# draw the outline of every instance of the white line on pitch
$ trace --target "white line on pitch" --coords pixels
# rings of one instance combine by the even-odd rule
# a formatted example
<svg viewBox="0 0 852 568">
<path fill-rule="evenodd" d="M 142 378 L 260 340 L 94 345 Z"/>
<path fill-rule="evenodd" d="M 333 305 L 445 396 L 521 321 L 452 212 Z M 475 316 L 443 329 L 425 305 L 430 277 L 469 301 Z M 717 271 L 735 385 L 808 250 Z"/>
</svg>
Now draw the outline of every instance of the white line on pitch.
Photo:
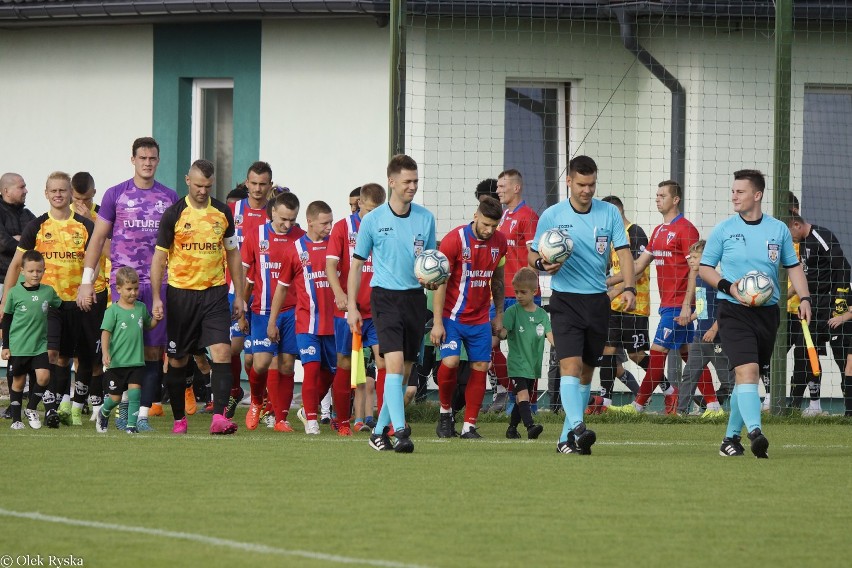
<svg viewBox="0 0 852 568">
<path fill-rule="evenodd" d="M 357 564 L 395 568 L 426 568 L 421 565 L 410 564 L 374 559 L 362 559 L 308 551 L 283 549 L 264 545 L 211 537 L 194 533 L 176 532 L 166 530 L 74 519 L 29 512 L 19 512 L 0 508 L 0 516 L 11 517 L 65 525 L 141 534 L 152 536 L 192 541 L 199 543 L 264 554 L 294 557 L 345 564 Z"/>
<path fill-rule="evenodd" d="M 120 438 L 129 440 L 133 443 L 144 443 L 148 441 L 174 440 L 177 444 L 182 440 L 193 441 L 203 441 L 221 443 L 237 442 L 241 444 L 252 443 L 264 444 L 275 441 L 290 439 L 308 443 L 355 444 L 368 441 L 365 435 L 360 441 L 358 436 L 351 438 L 345 438 L 333 435 L 307 437 L 300 434 L 265 437 L 249 435 L 239 435 L 235 437 L 214 436 L 206 434 L 189 434 L 170 437 L 138 435 L 129 438 L 116 429 L 115 435 L 90 433 L 78 433 L 66 434 L 62 436 L 68 438 L 99 439 L 103 440 Z M 419 438 L 415 435 L 411 439 L 418 444 L 468 444 L 472 446 L 483 445 L 515 445 L 556 444 L 556 439 L 519 440 L 483 439 L 470 441 L 430 438 Z M 709 442 L 695 441 L 614 441 L 600 440 L 595 445 L 603 446 L 700 447 L 707 446 Z M 829 449 L 848 449 L 852 446 L 839 444 L 782 444 L 782 448 Z M 57 439 L 48 432 L 31 434 L 27 439 Z"/>
</svg>

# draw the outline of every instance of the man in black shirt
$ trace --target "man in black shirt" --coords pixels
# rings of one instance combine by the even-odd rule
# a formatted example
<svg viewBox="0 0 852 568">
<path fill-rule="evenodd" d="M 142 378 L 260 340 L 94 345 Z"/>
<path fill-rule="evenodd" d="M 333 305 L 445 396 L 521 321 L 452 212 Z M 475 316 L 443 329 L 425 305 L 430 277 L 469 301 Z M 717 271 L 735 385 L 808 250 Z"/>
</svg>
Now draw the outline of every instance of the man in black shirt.
<svg viewBox="0 0 852 568">
<path fill-rule="evenodd" d="M 820 354 L 825 354 L 825 343 L 830 342 L 833 357 L 842 373 L 846 358 L 843 345 L 843 328 L 830 330 L 826 322 L 831 318 L 843 314 L 848 310 L 847 297 L 850 286 L 850 266 L 836 236 L 826 228 L 808 223 L 798 214 L 794 214 L 789 218 L 788 225 L 794 241 L 798 243 L 798 251 L 811 294 L 813 315 L 811 332 L 814 344 Z M 806 385 L 810 393 L 810 406 L 802 412 L 806 416 L 824 415 L 820 405 L 820 377 L 813 374 L 807 361 L 806 348 L 801 334 L 794 334 L 794 370 L 791 382 L 792 408 L 801 408 Z"/>
<path fill-rule="evenodd" d="M 0 298 L 3 293 L 3 281 L 16 251 L 23 227 L 36 217 L 24 206 L 27 193 L 26 184 L 22 176 L 16 173 L 4 173 L 0 178 Z M 2 417 L 11 418 L 10 408 L 6 408 L 3 412 Z M 7 377 L 11 388 L 11 376 Z"/>
</svg>

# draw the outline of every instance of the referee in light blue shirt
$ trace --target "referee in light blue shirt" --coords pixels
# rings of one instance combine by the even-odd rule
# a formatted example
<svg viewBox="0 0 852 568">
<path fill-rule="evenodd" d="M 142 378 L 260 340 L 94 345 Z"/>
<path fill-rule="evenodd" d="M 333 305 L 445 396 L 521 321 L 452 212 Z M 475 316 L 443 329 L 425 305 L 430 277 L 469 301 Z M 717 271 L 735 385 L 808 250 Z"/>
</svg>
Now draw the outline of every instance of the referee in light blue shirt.
<svg viewBox="0 0 852 568">
<path fill-rule="evenodd" d="M 790 232 L 786 224 L 762 212 L 761 206 L 765 188 L 765 176 L 758 170 L 735 171 L 731 197 L 735 215 L 718 224 L 709 236 L 699 269 L 700 279 L 718 289 L 718 324 L 722 347 L 735 373 L 735 386 L 730 399 L 731 410 L 725 438 L 720 448 L 722 457 L 735 457 L 745 455 L 741 440 L 742 427 L 746 427 L 752 453 L 758 458 L 768 458 L 768 440 L 762 432 L 758 384 L 761 372 L 768 372 L 780 318 L 778 304 L 780 285 L 778 279 L 779 264 L 786 268 L 791 282 L 800 299 L 799 318 L 811 322 L 811 304 L 806 277 L 794 250 Z M 750 307 L 738 296 L 736 282 L 753 269 L 769 275 L 774 287 L 773 296 L 762 306 Z M 721 263 L 721 276 L 714 268 Z"/>
<path fill-rule="evenodd" d="M 360 331 L 362 324 L 357 302 L 363 264 L 372 253 L 371 308 L 380 350 L 385 360 L 386 374 L 383 405 L 369 443 L 377 451 L 393 450 L 400 453 L 412 453 L 414 446 L 410 439 L 410 430 L 405 423 L 403 378 L 410 375 L 412 363 L 418 358 L 427 318 L 426 299 L 421 284 L 414 274 L 414 260 L 422 251 L 436 247 L 435 219 L 430 211 L 412 202 L 418 190 L 418 165 L 413 159 L 405 155 L 395 155 L 387 167 L 389 197 L 387 203 L 375 209 L 363 219 L 358 234 L 348 280 L 348 322 L 353 333 Z M 392 445 L 388 435 L 390 423 L 393 427 L 397 443 Z"/>
<path fill-rule="evenodd" d="M 607 261 L 611 244 L 615 249 L 622 267 L 633 266 L 633 259 L 620 213 L 615 206 L 593 198 L 596 190 L 597 165 L 589 156 L 577 156 L 570 161 L 568 183 L 569 199 L 549 207 L 540 217 L 529 257 L 530 265 L 554 275 L 551 282 L 552 293 L 549 305 L 556 350 L 560 361 L 560 393 L 566 417 L 556 451 L 565 454 L 589 454 L 596 439 L 595 433 L 586 428 L 583 418 L 588 401 L 593 372 L 607 341 L 610 304 L 606 292 Z M 562 264 L 552 264 L 544 261 L 538 251 L 538 243 L 543 233 L 552 228 L 566 228 L 575 244 L 572 255 Z M 628 310 L 635 305 L 634 271 L 623 269 L 625 287 L 623 292 Z"/>
</svg>

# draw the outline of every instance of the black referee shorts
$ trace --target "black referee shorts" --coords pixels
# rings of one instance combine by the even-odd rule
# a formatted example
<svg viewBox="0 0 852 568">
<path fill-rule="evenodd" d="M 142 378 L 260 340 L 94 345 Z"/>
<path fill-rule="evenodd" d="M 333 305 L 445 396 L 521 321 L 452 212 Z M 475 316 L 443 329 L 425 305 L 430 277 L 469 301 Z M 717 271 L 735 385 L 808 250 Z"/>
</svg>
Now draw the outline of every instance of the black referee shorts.
<svg viewBox="0 0 852 568">
<path fill-rule="evenodd" d="M 770 365 L 780 320 L 780 313 L 777 305 L 756 307 L 749 307 L 723 300 L 718 305 L 717 318 L 722 347 L 729 360 L 731 370 L 742 365 L 754 363 L 759 365 L 761 372 Z"/>
<path fill-rule="evenodd" d="M 560 360 L 572 357 L 581 357 L 584 363 L 593 367 L 598 366 L 598 359 L 602 354 L 608 338 L 608 326 L 610 314 L 609 299 L 605 293 L 593 294 L 580 294 L 554 291 L 550 297 L 549 309 L 557 356 Z"/>
<path fill-rule="evenodd" d="M 422 289 L 402 290 L 392 290 L 381 288 L 373 288 L 371 292 L 371 309 L 381 354 L 402 351 L 405 361 L 417 361 L 425 333 L 425 325 L 427 320 L 426 297 Z"/>
<path fill-rule="evenodd" d="M 228 299 L 227 286 L 222 285 L 203 290 L 187 290 L 168 286 L 166 295 L 167 329 L 168 336 L 167 353 L 169 357 L 179 359 L 198 352 L 208 346 L 218 344 L 230 344 L 231 311 Z"/>
</svg>

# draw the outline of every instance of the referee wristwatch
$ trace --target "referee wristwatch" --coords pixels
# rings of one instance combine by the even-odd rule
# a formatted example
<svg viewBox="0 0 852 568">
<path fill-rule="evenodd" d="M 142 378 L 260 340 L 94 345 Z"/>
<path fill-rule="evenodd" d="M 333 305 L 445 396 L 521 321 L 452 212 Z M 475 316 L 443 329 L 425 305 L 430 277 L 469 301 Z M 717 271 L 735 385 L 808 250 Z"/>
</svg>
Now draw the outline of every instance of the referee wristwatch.
<svg viewBox="0 0 852 568">
<path fill-rule="evenodd" d="M 634 296 L 637 295 L 637 291 L 636 288 L 631 286 L 632 287 L 625 287 L 623 290 L 623 292 L 628 292 L 628 291 L 634 294 Z"/>
<path fill-rule="evenodd" d="M 812 305 L 812 301 L 810 296 L 808 296 L 806 297 L 800 298 L 800 303 L 803 302 L 807 301 L 808 303 Z"/>
</svg>

